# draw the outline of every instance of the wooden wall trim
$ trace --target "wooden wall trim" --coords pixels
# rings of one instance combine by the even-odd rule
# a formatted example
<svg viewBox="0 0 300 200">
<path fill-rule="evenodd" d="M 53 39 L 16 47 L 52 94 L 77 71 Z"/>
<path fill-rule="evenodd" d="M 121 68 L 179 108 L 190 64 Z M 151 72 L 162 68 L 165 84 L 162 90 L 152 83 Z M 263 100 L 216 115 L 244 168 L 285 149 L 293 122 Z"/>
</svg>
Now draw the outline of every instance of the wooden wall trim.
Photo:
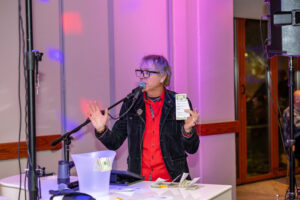
<svg viewBox="0 0 300 200">
<path fill-rule="evenodd" d="M 51 146 L 50 143 L 61 136 L 62 135 L 49 135 L 47 136 L 37 136 L 36 139 L 36 149 L 37 151 L 48 150 L 54 150 L 59 149 L 62 147 L 61 143 L 55 146 Z M 0 143 L 0 160 L 5 160 L 18 158 L 18 142 L 13 142 L 9 143 Z M 22 158 L 27 157 L 27 146 L 25 141 L 22 141 L 20 144 L 20 157 Z"/>
<path fill-rule="evenodd" d="M 240 125 L 239 121 L 232 121 L 228 122 L 213 123 L 205 124 L 198 124 L 196 127 L 197 132 L 199 136 L 205 136 L 222 134 L 229 133 L 238 133 L 240 129 Z"/>
<path fill-rule="evenodd" d="M 232 121 L 230 122 L 211 123 L 209 124 L 200 124 L 196 125 L 196 129 L 199 136 L 204 136 L 221 134 L 230 133 L 238 133 L 239 131 L 239 121 Z M 54 150 L 59 149 L 62 147 L 61 143 L 55 146 L 51 146 L 50 143 L 61 136 L 62 135 L 49 135 L 47 136 L 37 136 L 36 139 L 36 147 L 37 151 L 50 150 Z M 13 142 L 9 143 L 0 143 L 0 160 L 5 160 L 18 158 L 18 142 Z M 25 141 L 20 142 L 20 157 L 22 158 L 27 157 L 27 149 Z"/>
</svg>

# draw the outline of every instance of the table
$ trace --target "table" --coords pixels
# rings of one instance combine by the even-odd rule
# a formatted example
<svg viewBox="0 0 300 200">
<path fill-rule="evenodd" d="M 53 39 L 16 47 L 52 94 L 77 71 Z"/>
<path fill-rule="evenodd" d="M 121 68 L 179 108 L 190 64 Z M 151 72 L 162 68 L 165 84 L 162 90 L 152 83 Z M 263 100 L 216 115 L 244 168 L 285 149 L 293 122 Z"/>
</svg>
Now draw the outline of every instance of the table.
<svg viewBox="0 0 300 200">
<path fill-rule="evenodd" d="M 199 184 L 200 188 L 196 190 L 187 190 L 183 188 L 151 188 L 150 186 L 152 182 L 148 181 L 144 181 L 128 186 L 118 186 L 110 185 L 110 194 L 106 196 L 94 197 L 98 200 L 186 200 L 199 200 L 197 199 L 206 200 L 232 200 L 232 186 L 230 185 L 201 184 Z M 8 197 L 12 200 L 18 199 L 19 185 L 19 174 L 14 176 L 8 177 L 0 180 L 0 196 Z M 46 177 L 41 177 L 41 190 L 42 200 L 47 200 L 52 196 L 49 194 L 49 190 L 57 190 L 57 176 L 50 176 Z M 24 185 L 22 185 L 21 199 L 25 199 L 24 192 Z M 78 177 L 70 177 L 71 181 L 75 181 Z M 61 197 L 56 197 L 55 200 L 63 199 Z M 24 174 L 22 179 L 24 182 Z"/>
</svg>

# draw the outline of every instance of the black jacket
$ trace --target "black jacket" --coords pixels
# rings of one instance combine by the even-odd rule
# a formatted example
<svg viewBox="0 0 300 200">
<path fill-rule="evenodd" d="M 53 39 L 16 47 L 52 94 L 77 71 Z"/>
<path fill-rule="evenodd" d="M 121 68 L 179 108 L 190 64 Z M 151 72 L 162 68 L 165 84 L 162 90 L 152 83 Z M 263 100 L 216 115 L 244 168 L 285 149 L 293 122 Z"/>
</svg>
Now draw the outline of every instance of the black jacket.
<svg viewBox="0 0 300 200">
<path fill-rule="evenodd" d="M 167 169 L 172 179 L 173 179 L 184 172 L 189 172 L 189 171 L 186 159 L 187 155 L 186 152 L 192 154 L 197 151 L 199 144 L 199 138 L 194 127 L 192 130 L 192 136 L 188 138 L 182 134 L 184 122 L 183 120 L 176 120 L 175 112 L 175 92 L 167 90 L 165 90 L 165 98 L 162 110 L 159 128 L 161 153 Z M 119 148 L 128 136 L 128 147 L 129 155 L 127 160 L 128 166 L 128 170 L 141 175 L 142 157 L 143 137 L 145 126 L 145 104 L 143 100 L 143 93 L 138 97 L 137 101 L 131 110 L 123 117 L 116 122 L 111 130 L 107 129 L 100 138 L 96 132 L 97 137 L 108 149 L 115 150 Z M 120 113 L 120 115 L 125 112 L 131 104 L 133 100 L 129 100 L 123 103 Z M 192 107 L 190 101 L 189 101 L 191 109 Z"/>
</svg>

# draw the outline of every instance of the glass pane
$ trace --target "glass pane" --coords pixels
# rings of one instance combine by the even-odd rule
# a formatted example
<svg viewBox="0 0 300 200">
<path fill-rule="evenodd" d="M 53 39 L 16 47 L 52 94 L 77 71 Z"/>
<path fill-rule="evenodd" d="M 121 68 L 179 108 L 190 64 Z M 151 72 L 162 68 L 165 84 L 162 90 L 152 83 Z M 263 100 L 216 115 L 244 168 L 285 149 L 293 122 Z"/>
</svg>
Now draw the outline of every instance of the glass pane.
<svg viewBox="0 0 300 200">
<path fill-rule="evenodd" d="M 288 58 L 279 56 L 278 59 L 278 100 L 279 104 L 280 112 L 283 113 L 284 109 L 288 107 L 289 102 L 288 95 L 289 90 L 288 89 Z M 280 129 L 280 127 L 278 127 L 279 151 L 279 170 L 285 170 L 287 167 L 287 157 L 284 151 L 283 142 L 283 140 L 285 139 L 281 138 Z M 279 113 L 279 117 L 281 116 Z"/>
<path fill-rule="evenodd" d="M 234 23 L 234 41 L 235 53 L 234 51 L 235 61 L 234 65 L 235 69 L 234 71 L 235 75 L 235 96 L 235 111 L 236 109 L 235 115 L 235 119 L 239 119 L 238 113 L 239 107 L 239 93 L 238 95 L 239 89 L 238 91 L 239 85 L 239 78 L 237 78 L 239 73 L 238 72 L 238 63 L 237 54 L 238 50 L 237 41 L 237 21 L 235 18 Z M 235 138 L 236 144 L 235 142 L 236 156 L 236 179 L 239 179 L 240 177 L 240 169 L 239 164 L 240 160 L 239 147 L 240 140 L 239 142 L 239 133 L 237 133 L 235 134 Z"/>
<path fill-rule="evenodd" d="M 249 177 L 269 173 L 270 169 L 270 149 L 268 121 L 268 104 L 267 81 L 265 74 L 266 72 L 266 66 L 267 60 L 265 56 L 262 41 L 260 34 L 260 24 L 259 20 L 246 20 L 246 52 L 245 56 L 246 60 L 246 82 L 247 112 L 247 176 Z M 262 37 L 265 38 L 267 33 L 266 29 L 267 25 L 266 22 L 262 22 Z"/>
</svg>

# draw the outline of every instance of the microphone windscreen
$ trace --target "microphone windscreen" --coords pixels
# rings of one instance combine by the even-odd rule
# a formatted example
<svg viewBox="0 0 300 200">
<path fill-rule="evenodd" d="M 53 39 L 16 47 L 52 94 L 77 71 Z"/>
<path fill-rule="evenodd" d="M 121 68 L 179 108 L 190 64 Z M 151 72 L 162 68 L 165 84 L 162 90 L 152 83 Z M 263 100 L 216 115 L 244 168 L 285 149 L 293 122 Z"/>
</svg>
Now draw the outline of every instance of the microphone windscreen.
<svg viewBox="0 0 300 200">
<path fill-rule="evenodd" d="M 144 81 L 140 81 L 138 84 L 139 87 L 143 89 L 146 87 L 146 83 Z"/>
</svg>

